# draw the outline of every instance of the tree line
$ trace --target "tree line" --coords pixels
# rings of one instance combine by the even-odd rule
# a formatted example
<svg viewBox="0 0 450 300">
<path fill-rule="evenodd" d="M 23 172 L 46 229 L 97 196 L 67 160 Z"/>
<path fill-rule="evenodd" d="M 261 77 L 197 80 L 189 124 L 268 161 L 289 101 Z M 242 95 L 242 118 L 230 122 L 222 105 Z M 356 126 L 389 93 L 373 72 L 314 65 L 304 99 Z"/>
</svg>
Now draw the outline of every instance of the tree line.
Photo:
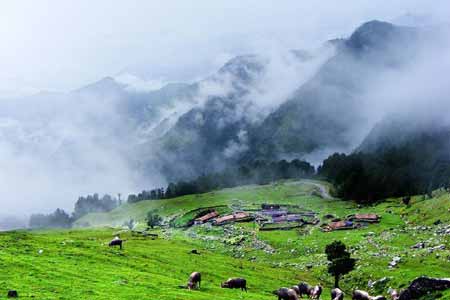
<svg viewBox="0 0 450 300">
<path fill-rule="evenodd" d="M 336 153 L 327 158 L 318 169 L 318 174 L 333 183 L 337 196 L 344 199 L 355 200 L 361 203 L 370 204 L 382 199 L 420 194 L 430 194 L 433 190 L 443 187 L 448 188 L 450 183 L 450 160 L 434 151 L 430 152 L 430 148 L 419 144 L 410 143 L 399 147 L 393 147 L 370 153 L 357 152 L 348 155 Z"/>
<path fill-rule="evenodd" d="M 292 179 L 309 178 L 315 175 L 315 170 L 313 166 L 307 162 L 296 159 L 291 161 L 281 160 L 277 162 L 268 162 L 260 160 L 245 164 L 238 167 L 225 169 L 224 171 L 203 175 L 189 181 L 180 181 L 176 183 L 171 183 L 165 188 L 158 188 L 150 190 L 145 190 L 137 194 L 129 194 L 127 200 L 128 203 L 134 203 L 145 200 L 150 200 L 167 199 L 192 194 L 209 192 L 214 190 L 248 184 L 266 184 L 277 180 L 286 179 Z M 33 228 L 62 227 L 63 228 L 70 227 L 77 220 L 88 213 L 101 212 L 108 212 L 120 205 L 122 201 L 107 194 L 101 197 L 97 193 L 83 197 L 79 197 L 75 204 L 73 213 L 70 215 L 63 210 L 59 208 L 54 212 L 49 214 L 34 214 L 30 217 L 29 226 Z"/>
<path fill-rule="evenodd" d="M 148 191 L 143 191 L 137 195 L 133 194 L 128 196 L 128 202 L 133 203 L 145 200 L 165 199 L 177 197 L 186 195 L 209 192 L 215 190 L 250 184 L 267 184 L 271 182 L 283 179 L 292 179 L 309 178 L 315 175 L 315 170 L 313 166 L 305 161 L 295 159 L 289 162 L 285 160 L 281 160 L 277 162 L 268 162 L 259 160 L 233 168 L 228 168 L 223 171 L 202 175 L 190 181 L 180 181 L 176 183 L 169 183 L 165 189 L 161 188 Z"/>
<path fill-rule="evenodd" d="M 60 227 L 64 228 L 71 227 L 72 223 L 86 214 L 96 212 L 108 212 L 120 205 L 121 205 L 121 201 L 118 199 L 106 194 L 101 197 L 96 193 L 96 194 L 79 197 L 75 204 L 73 213 L 70 215 L 62 209 L 58 208 L 53 213 L 47 214 L 33 214 L 30 216 L 29 225 L 32 228 L 39 228 Z"/>
<path fill-rule="evenodd" d="M 127 202 L 130 203 L 134 203 L 145 200 L 154 200 L 161 199 L 165 198 L 164 188 L 156 188 L 158 189 L 154 189 L 147 191 L 145 190 L 137 194 L 132 194 L 128 195 Z"/>
<path fill-rule="evenodd" d="M 72 224 L 72 217 L 63 210 L 58 208 L 53 213 L 47 214 L 33 214 L 30 216 L 29 225 L 32 228 L 70 228 Z"/>
</svg>

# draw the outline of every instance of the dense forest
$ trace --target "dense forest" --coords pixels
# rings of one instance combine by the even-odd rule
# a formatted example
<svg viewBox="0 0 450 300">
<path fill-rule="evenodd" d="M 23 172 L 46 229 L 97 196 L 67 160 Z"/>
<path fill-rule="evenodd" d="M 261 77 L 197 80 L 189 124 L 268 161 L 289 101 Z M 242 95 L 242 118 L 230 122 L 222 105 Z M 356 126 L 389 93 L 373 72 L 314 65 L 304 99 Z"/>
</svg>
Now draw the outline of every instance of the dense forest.
<svg viewBox="0 0 450 300">
<path fill-rule="evenodd" d="M 277 162 L 256 161 L 233 168 L 229 168 L 221 172 L 213 173 L 200 176 L 191 181 L 182 181 L 175 183 L 170 183 L 166 189 L 157 189 L 149 191 L 143 191 L 137 195 L 132 194 L 128 196 L 128 202 L 132 203 L 144 200 L 171 198 L 190 194 L 203 193 L 219 189 L 232 187 L 249 184 L 267 184 L 274 181 L 284 179 L 293 179 L 308 178 L 314 176 L 315 170 L 313 166 L 307 162 L 296 159 L 289 162 L 285 160 L 281 160 Z"/>
<path fill-rule="evenodd" d="M 421 194 L 428 194 L 435 189 L 443 187 L 447 188 L 450 184 L 450 164 L 449 155 L 441 139 L 434 139 L 429 136 L 420 136 L 402 145 L 380 149 L 375 152 L 356 152 L 348 155 L 336 153 L 327 158 L 318 169 L 318 175 L 324 177 L 333 183 L 336 189 L 336 196 L 346 199 L 356 200 L 361 203 L 370 203 L 385 198 Z"/>
<path fill-rule="evenodd" d="M 75 204 L 73 215 L 73 219 L 78 219 L 86 214 L 94 212 L 106 212 L 110 211 L 120 205 L 120 200 L 116 199 L 111 196 L 107 194 L 100 198 L 98 194 L 94 194 L 92 195 L 88 195 L 85 197 L 80 197 Z"/>
</svg>

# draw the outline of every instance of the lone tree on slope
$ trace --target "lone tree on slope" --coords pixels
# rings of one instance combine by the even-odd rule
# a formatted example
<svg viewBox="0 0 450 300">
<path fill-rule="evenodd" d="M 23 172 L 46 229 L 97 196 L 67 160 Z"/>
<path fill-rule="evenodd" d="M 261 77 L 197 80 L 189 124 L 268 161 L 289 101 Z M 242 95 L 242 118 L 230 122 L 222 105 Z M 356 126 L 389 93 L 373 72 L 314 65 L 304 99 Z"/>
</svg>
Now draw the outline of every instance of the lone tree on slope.
<svg viewBox="0 0 450 300">
<path fill-rule="evenodd" d="M 347 274 L 353 270 L 355 266 L 356 260 L 350 257 L 350 253 L 347 250 L 345 244 L 340 241 L 334 241 L 334 242 L 326 246 L 325 252 L 327 256 L 329 262 L 328 269 L 328 273 L 334 276 L 335 280 L 335 287 L 338 288 L 339 286 L 339 281 L 341 276 Z"/>
<path fill-rule="evenodd" d="M 153 211 L 149 211 L 147 215 L 147 225 L 151 228 L 155 228 L 153 227 L 158 226 L 161 224 L 162 220 L 162 219 L 157 213 L 156 215 L 156 211 L 152 210 Z"/>
</svg>

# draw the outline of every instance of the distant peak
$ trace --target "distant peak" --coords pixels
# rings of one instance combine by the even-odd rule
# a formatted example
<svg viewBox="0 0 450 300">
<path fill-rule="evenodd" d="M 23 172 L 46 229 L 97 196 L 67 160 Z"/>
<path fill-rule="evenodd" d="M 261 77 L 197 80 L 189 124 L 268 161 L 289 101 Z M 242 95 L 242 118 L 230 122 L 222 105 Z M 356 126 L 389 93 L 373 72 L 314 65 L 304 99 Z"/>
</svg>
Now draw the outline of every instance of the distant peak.
<svg viewBox="0 0 450 300">
<path fill-rule="evenodd" d="M 93 85 L 105 87 L 114 87 L 122 85 L 112 77 L 108 76 L 107 76 L 94 83 Z"/>
<path fill-rule="evenodd" d="M 371 28 L 378 27 L 393 27 L 394 25 L 388 22 L 377 20 L 373 20 L 366 22 L 362 24 L 359 28 L 368 28 L 373 27 Z"/>
<path fill-rule="evenodd" d="M 254 64 L 259 64 L 261 60 L 259 56 L 251 54 L 246 54 L 248 55 L 242 55 L 236 56 L 227 61 L 220 71 L 228 71 L 229 69 L 244 66 L 246 66 Z"/>
<path fill-rule="evenodd" d="M 91 84 L 85 86 L 77 90 L 79 92 L 117 92 L 122 90 L 122 89 L 126 86 L 116 81 L 113 77 L 107 76 Z"/>
<path fill-rule="evenodd" d="M 391 32 L 395 27 L 394 25 L 390 23 L 377 20 L 373 20 L 368 22 L 364 23 L 356 29 L 352 35 L 351 34 L 350 40 L 357 38 L 360 38 L 372 36 L 376 35 L 381 37 L 384 34 Z"/>
<path fill-rule="evenodd" d="M 392 39 L 401 37 L 403 34 L 411 32 L 412 28 L 394 25 L 391 23 L 377 20 L 373 20 L 368 22 L 364 23 L 355 30 L 348 40 L 347 45 L 354 49 L 375 48 L 384 45 Z"/>
<path fill-rule="evenodd" d="M 97 82 L 116 82 L 114 78 L 110 76 L 107 76 Z"/>
</svg>

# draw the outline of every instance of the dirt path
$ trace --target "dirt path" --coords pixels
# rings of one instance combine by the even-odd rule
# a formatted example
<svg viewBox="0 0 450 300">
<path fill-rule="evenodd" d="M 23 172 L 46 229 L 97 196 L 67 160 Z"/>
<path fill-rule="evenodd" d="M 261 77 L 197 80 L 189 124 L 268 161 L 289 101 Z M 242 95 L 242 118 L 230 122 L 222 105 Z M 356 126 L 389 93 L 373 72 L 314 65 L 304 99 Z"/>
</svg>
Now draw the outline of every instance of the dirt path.
<svg viewBox="0 0 450 300">
<path fill-rule="evenodd" d="M 311 185 L 312 185 L 318 188 L 322 198 L 327 199 L 332 199 L 334 198 L 330 195 L 326 186 L 313 180 L 304 179 L 299 181 L 287 183 L 288 185 L 305 184 L 305 183 Z"/>
</svg>

